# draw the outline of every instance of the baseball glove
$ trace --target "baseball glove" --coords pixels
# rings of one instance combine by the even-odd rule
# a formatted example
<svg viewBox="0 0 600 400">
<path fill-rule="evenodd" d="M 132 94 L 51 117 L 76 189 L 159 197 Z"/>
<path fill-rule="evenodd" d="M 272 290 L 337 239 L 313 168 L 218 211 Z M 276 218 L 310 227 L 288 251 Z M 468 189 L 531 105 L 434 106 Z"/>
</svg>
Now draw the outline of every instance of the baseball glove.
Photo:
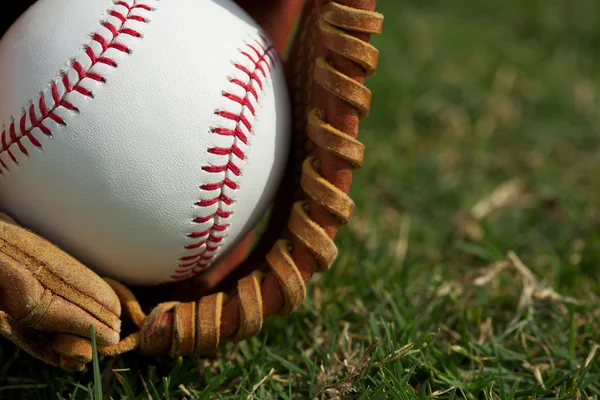
<svg viewBox="0 0 600 400">
<path fill-rule="evenodd" d="M 353 171 L 362 165 L 364 146 L 356 139 L 360 120 L 368 115 L 372 93 L 364 86 L 364 79 L 375 72 L 379 52 L 369 43 L 371 35 L 381 33 L 383 16 L 374 11 L 376 0 L 237 0 L 263 26 L 284 59 L 293 112 L 293 149 L 284 179 L 272 208 L 266 229 L 254 247 L 252 234 L 205 273 L 181 283 L 151 289 L 128 287 L 114 280 L 101 277 L 48 241 L 18 225 L 8 215 L 0 215 L 0 333 L 33 356 L 47 363 L 70 371 L 81 370 L 92 360 L 92 325 L 100 355 L 113 356 L 135 350 L 145 355 L 179 357 L 214 353 L 225 340 L 239 341 L 257 335 L 265 318 L 273 314 L 288 315 L 306 298 L 305 285 L 313 274 L 326 271 L 336 258 L 337 250 L 334 240 L 339 226 L 348 223 L 355 205 L 348 195 Z M 13 15 L 6 14 L 0 24 L 0 35 L 34 0 L 20 1 Z M 288 44 L 288 55 L 283 57 Z"/>
</svg>

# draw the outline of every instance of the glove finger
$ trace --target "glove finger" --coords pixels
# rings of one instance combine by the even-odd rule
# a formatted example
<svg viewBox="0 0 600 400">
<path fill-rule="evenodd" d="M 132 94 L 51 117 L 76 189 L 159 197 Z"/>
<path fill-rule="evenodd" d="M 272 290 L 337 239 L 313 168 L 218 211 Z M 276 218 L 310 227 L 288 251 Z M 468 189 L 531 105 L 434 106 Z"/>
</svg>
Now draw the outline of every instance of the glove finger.
<svg viewBox="0 0 600 400">
<path fill-rule="evenodd" d="M 120 327 L 120 303 L 114 291 L 99 277 L 69 256 L 38 236 L 17 225 L 0 221 L 0 309 L 4 310 L 21 325 L 43 331 L 72 333 L 89 339 L 91 324 L 96 328 L 98 343 L 103 344 L 112 344 L 118 342 Z"/>
<path fill-rule="evenodd" d="M 0 311 L 0 334 L 26 352 L 30 355 L 51 365 L 56 366 L 60 366 L 60 357 L 58 353 L 53 350 L 47 339 L 38 332 L 32 329 L 26 328 L 18 323 L 7 314 Z"/>
<path fill-rule="evenodd" d="M 74 335 L 61 333 L 55 336 L 52 341 L 52 348 L 60 354 L 60 367 L 67 371 L 81 371 L 87 363 L 91 362 L 93 358 L 93 354 L 91 342 L 88 340 Z"/>
</svg>

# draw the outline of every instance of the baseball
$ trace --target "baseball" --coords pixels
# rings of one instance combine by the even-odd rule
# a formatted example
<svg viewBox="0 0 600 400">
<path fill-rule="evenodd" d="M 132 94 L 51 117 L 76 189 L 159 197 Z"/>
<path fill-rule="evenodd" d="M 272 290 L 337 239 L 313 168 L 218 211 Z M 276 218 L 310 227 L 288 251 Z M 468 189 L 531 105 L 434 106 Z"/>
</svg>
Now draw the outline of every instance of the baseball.
<svg viewBox="0 0 600 400">
<path fill-rule="evenodd" d="M 39 0 L 12 25 L 0 42 L 0 208 L 25 227 L 45 237 L 100 274 L 131 284 L 154 285 L 186 279 L 209 267 L 243 238 L 266 211 L 281 181 L 290 143 L 290 109 L 283 68 L 275 49 L 257 24 L 231 0 Z"/>
</svg>

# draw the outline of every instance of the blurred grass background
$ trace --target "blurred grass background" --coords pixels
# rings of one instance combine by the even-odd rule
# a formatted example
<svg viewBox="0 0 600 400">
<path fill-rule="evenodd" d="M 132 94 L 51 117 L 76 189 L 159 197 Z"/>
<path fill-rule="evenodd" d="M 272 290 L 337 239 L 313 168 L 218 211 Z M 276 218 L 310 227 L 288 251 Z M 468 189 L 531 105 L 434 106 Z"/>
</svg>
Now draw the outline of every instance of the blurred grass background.
<svg viewBox="0 0 600 400">
<path fill-rule="evenodd" d="M 307 302 L 290 317 L 269 319 L 258 337 L 235 347 L 229 345 L 217 359 L 170 361 L 145 360 L 132 355 L 102 362 L 104 395 L 114 398 L 263 399 L 338 398 L 361 399 L 597 399 L 600 395 L 599 329 L 600 257 L 600 139 L 599 1 L 592 0 L 444 0 L 380 0 L 377 9 L 385 15 L 384 34 L 372 41 L 382 51 L 378 73 L 366 82 L 374 94 L 371 115 L 362 124 L 359 138 L 367 145 L 365 167 L 357 172 L 351 193 L 357 204 L 354 219 L 337 237 L 341 254 L 332 270 L 312 281 Z M 38 365 L 4 342 L 0 349 L 0 398 L 89 398 L 93 392 L 93 372 L 71 375 Z"/>
</svg>

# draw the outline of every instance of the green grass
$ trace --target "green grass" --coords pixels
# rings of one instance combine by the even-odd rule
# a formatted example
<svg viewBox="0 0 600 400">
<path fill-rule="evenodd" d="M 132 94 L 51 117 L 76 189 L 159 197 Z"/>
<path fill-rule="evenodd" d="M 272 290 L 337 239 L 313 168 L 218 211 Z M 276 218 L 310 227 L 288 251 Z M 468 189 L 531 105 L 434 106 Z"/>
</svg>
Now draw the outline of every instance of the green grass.
<svg viewBox="0 0 600 400">
<path fill-rule="evenodd" d="M 130 355 L 100 362 L 102 393 L 115 399 L 298 399 L 302 398 L 401 399 L 600 399 L 600 308 L 600 123 L 600 29 L 597 25 L 600 5 L 596 0 L 491 0 L 476 2 L 469 0 L 381 0 L 378 9 L 385 14 L 384 35 L 373 40 L 382 53 L 377 75 L 366 81 L 374 93 L 371 116 L 362 124 L 360 137 L 367 147 L 365 167 L 357 172 L 351 193 L 357 204 L 354 220 L 338 234 L 339 257 L 331 271 L 312 280 L 307 301 L 290 317 L 268 319 L 260 336 L 236 346 L 227 345 L 217 359 L 153 360 Z M 0 398 L 86 399 L 97 393 L 92 365 L 82 373 L 70 375 L 38 364 L 5 342 L 0 348 Z"/>
</svg>

